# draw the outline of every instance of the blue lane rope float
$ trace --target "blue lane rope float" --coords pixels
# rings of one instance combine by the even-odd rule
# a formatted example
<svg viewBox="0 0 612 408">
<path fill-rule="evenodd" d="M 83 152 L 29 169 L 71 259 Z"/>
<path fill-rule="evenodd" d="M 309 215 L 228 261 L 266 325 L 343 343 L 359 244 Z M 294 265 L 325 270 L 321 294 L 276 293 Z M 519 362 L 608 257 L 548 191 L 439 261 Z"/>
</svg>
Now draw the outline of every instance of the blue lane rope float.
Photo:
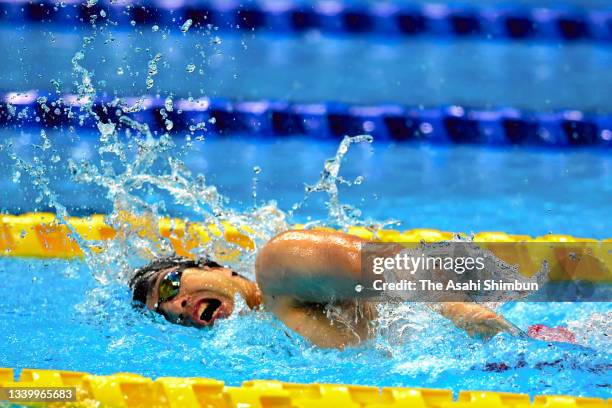
<svg viewBox="0 0 612 408">
<path fill-rule="evenodd" d="M 542 39 L 560 41 L 587 40 L 612 41 L 612 9 L 595 9 L 572 7 L 561 7 L 543 8 L 519 6 L 479 6 L 428 4 L 410 4 L 398 5 L 374 2 L 368 5 L 346 4 L 332 0 L 318 1 L 308 5 L 292 0 L 280 1 L 276 0 L 258 1 L 242 4 L 229 0 L 194 2 L 185 2 L 181 0 L 129 1 L 102 1 L 92 5 L 76 0 L 68 0 L 61 3 L 44 0 L 10 0 L 0 2 L 0 21 L 33 21 L 66 24 L 73 24 L 78 21 L 89 24 L 93 17 L 99 23 L 109 21 L 130 27 L 132 21 L 138 25 L 160 24 L 180 27 L 186 19 L 191 19 L 195 27 L 211 25 L 224 29 L 263 30 L 274 32 L 299 32 L 318 30 L 328 33 L 359 34 L 369 33 L 373 34 L 405 36 L 430 35 L 435 36 L 497 38 L 517 40 L 530 39 Z"/>
<path fill-rule="evenodd" d="M 314 103 L 310 104 L 270 101 L 235 102 L 218 98 L 178 99 L 173 101 L 173 111 L 165 111 L 165 99 L 157 97 L 109 99 L 100 98 L 93 103 L 93 110 L 103 122 L 111 121 L 122 127 L 120 116 L 126 116 L 148 126 L 152 132 L 166 132 L 171 120 L 173 134 L 189 132 L 195 135 L 219 135 L 242 134 L 259 137 L 309 136 L 319 139 L 332 139 L 344 136 L 367 133 L 381 140 L 428 142 L 433 143 L 465 143 L 491 145 L 530 145 L 550 147 L 594 146 L 606 148 L 612 147 L 612 114 L 599 115 L 570 110 L 547 113 L 527 112 L 509 108 L 489 110 L 472 109 L 454 105 L 435 108 L 419 108 L 394 105 L 363 106 L 334 103 Z M 94 118 L 84 115 L 85 100 L 74 95 L 44 96 L 34 91 L 20 93 L 8 93 L 0 96 L 0 126 L 17 128 L 40 127 L 60 129 L 64 127 L 95 128 Z M 138 101 L 144 109 L 133 113 L 124 113 Z"/>
</svg>

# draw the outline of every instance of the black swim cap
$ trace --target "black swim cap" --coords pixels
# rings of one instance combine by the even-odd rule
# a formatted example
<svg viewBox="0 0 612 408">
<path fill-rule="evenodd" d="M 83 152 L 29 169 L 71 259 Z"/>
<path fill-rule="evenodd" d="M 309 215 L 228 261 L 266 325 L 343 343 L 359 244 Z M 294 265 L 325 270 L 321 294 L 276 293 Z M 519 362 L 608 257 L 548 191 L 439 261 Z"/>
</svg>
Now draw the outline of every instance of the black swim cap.
<svg viewBox="0 0 612 408">
<path fill-rule="evenodd" d="M 180 271 L 190 268 L 200 268 L 205 266 L 212 267 L 223 267 L 220 264 L 207 258 L 196 260 L 176 255 L 160 258 L 152 261 L 143 267 L 136 270 L 134 274 L 129 281 L 129 286 L 133 292 L 133 300 L 142 303 L 146 303 L 147 296 L 155 283 L 157 277 L 160 272 L 172 268 L 176 268 Z"/>
</svg>

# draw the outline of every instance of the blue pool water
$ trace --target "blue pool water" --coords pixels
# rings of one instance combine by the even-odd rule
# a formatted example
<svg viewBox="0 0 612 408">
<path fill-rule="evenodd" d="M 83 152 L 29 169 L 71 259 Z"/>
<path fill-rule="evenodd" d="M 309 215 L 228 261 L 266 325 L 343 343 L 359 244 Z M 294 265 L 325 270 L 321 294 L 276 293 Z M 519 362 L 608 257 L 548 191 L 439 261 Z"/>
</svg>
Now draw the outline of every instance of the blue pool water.
<svg viewBox="0 0 612 408">
<path fill-rule="evenodd" d="M 364 219 L 401 221 L 397 229 L 430 228 L 461 232 L 496 231 L 537 236 L 552 233 L 602 239 L 612 237 L 612 219 L 609 215 L 612 198 L 612 156 L 602 150 L 533 150 L 521 148 L 484 149 L 474 146 L 436 146 L 382 143 L 375 140 L 373 144 L 353 145 L 342 167 L 341 173 L 348 181 L 363 175 L 363 183 L 349 187 L 340 184 L 340 201 L 360 208 Z M 257 205 L 274 199 L 281 210 L 288 211 L 304 198 L 304 185 L 316 183 L 326 158 L 334 157 L 339 142 L 298 139 L 261 141 L 245 136 L 228 138 L 212 137 L 203 142 L 194 140 L 193 146 L 185 151 L 183 143 L 178 143 L 177 152 L 183 151 L 183 160 L 194 173 L 201 173 L 228 198 L 230 207 L 245 211 L 253 207 L 252 190 L 255 165 L 262 169 L 257 178 Z M 14 140 L 13 151 L 30 162 L 34 156 L 45 157 L 51 186 L 71 215 L 110 214 L 114 203 L 106 198 L 107 189 L 72 181 L 66 165 L 69 159 L 99 163 L 96 134 L 81 133 L 77 136 L 64 132 L 47 132 L 54 148 L 42 152 L 31 144 L 42 144 L 39 133 L 31 131 L 18 136 L 15 132 L 5 131 L 0 133 L 3 140 Z M 47 200 L 36 203 L 41 190 L 23 170 L 18 182 L 14 181 L 15 164 L 9 157 L 9 148 L 0 153 L 0 211 L 11 213 L 52 210 Z M 297 222 L 326 219 L 325 194 L 320 193 L 312 196 L 290 221 Z M 172 197 L 158 191 L 145 199 L 152 203 L 163 201 L 169 215 L 197 220 L 199 216 L 185 206 L 177 205 Z M 50 160 L 55 154 L 61 159 L 56 164 Z"/>
<path fill-rule="evenodd" d="M 146 316 L 131 307 L 129 293 L 123 284 L 101 287 L 94 282 L 87 267 L 81 262 L 0 259 L 0 299 L 0 337 L 3 347 L 0 357 L 0 366 L 50 368 L 86 371 L 99 374 L 127 371 L 150 376 L 193 376 L 217 378 L 235 386 L 251 378 L 304 382 L 352 383 L 385 386 L 410 386 L 461 389 L 484 389 L 535 394 L 565 394 L 610 398 L 610 345 L 603 335 L 607 329 L 608 335 L 610 314 L 601 316 L 599 325 L 589 318 L 595 313 L 609 313 L 609 303 L 561 304 L 507 304 L 500 310 L 521 328 L 537 322 L 550 325 L 569 324 L 591 348 L 498 336 L 487 343 L 471 339 L 447 322 L 418 306 L 395 309 L 395 315 L 385 314 L 394 324 L 382 332 L 377 339 L 363 346 L 342 351 L 318 349 L 284 328 L 282 324 L 263 312 L 252 313 L 222 321 L 212 330 L 201 330 L 173 325 L 156 316 Z M 407 324 L 412 328 L 399 337 L 399 328 Z"/>
<path fill-rule="evenodd" d="M 532 42 L 523 43 L 485 40 L 384 39 L 365 37 L 311 37 L 218 33 L 220 43 L 212 42 L 210 35 L 196 29 L 189 35 L 178 34 L 176 26 L 153 32 L 148 28 L 132 30 L 112 29 L 97 38 L 86 54 L 84 64 L 94 69 L 96 87 L 101 95 L 136 96 L 153 93 L 177 97 L 202 96 L 238 99 L 275 99 L 308 102 L 335 101 L 363 104 L 393 103 L 414 106 L 431 106 L 459 104 L 482 108 L 513 107 L 544 111 L 556 109 L 578 109 L 600 113 L 612 113 L 612 103 L 609 95 L 612 88 L 612 48 L 589 43 L 565 44 L 561 45 Z M 54 92 L 50 79 L 57 81 L 60 92 L 74 92 L 71 59 L 82 45 L 82 36 L 92 34 L 86 30 L 70 30 L 41 26 L 0 26 L 0 45 L 7 55 L 0 62 L 0 90 L 9 91 L 35 89 Z M 163 54 L 153 90 L 145 89 L 146 64 L 157 52 Z M 194 73 L 186 73 L 187 64 L 195 64 Z"/>
</svg>

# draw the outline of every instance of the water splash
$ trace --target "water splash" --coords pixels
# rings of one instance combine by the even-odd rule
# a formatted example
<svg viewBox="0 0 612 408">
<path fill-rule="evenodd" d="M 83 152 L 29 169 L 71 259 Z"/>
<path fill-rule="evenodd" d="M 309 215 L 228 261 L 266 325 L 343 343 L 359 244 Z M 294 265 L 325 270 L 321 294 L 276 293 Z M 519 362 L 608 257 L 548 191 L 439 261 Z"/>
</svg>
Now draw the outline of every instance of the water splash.
<svg viewBox="0 0 612 408">
<path fill-rule="evenodd" d="M 370 227 L 375 231 L 397 222 L 393 220 L 380 221 L 374 220 L 363 220 L 361 210 L 355 207 L 341 202 L 339 192 L 339 185 L 343 184 L 349 186 L 362 184 L 364 181 L 364 176 L 358 176 L 353 180 L 347 180 L 340 175 L 341 166 L 352 144 L 369 143 L 373 143 L 373 137 L 369 135 L 359 135 L 357 136 L 345 136 L 339 145 L 335 155 L 324 162 L 322 171 L 319 180 L 313 185 L 305 184 L 305 195 L 302 201 L 293 205 L 291 210 L 290 215 L 304 206 L 304 205 L 313 194 L 318 193 L 325 193 L 327 197 L 325 204 L 328 210 L 327 219 L 315 221 L 307 224 L 309 226 L 322 224 L 342 229 L 346 229 L 354 225 L 362 225 Z"/>
<path fill-rule="evenodd" d="M 271 202 L 244 212 L 238 212 L 229 206 L 229 200 L 218 192 L 216 186 L 208 184 L 204 175 L 193 175 L 177 154 L 177 147 L 170 136 L 166 134 L 156 139 L 149 135 L 133 136 L 128 144 L 121 142 L 117 136 L 118 132 L 114 125 L 98 123 L 98 127 L 101 133 L 99 155 L 104 158 L 99 166 L 89 161 L 77 162 L 69 159 L 69 166 L 75 182 L 93 184 L 106 188 L 108 200 L 113 203 L 114 209 L 107 219 L 110 225 L 122 232 L 118 238 L 106 244 L 103 266 L 96 263 L 95 272 L 105 276 L 99 280 L 107 281 L 112 277 L 124 280 L 130 269 L 130 261 L 117 263 L 117 259 L 133 260 L 134 255 L 146 259 L 169 254 L 173 251 L 171 244 L 159 235 L 155 227 L 146 229 L 129 227 L 130 215 L 146 219 L 148 225 L 155 226 L 165 214 L 166 201 L 150 201 L 149 194 L 159 191 L 166 193 L 167 200 L 190 209 L 197 214 L 196 220 L 206 225 L 215 225 L 219 230 L 225 231 L 224 222 L 239 226 L 248 225 L 252 230 L 249 234 L 258 246 L 279 232 L 288 228 L 285 214 Z M 194 251 L 194 255 L 215 252 L 221 245 L 231 250 L 237 249 L 234 245 L 225 243 L 222 237 L 212 236 L 212 240 Z M 246 252 L 235 261 L 236 266 L 246 268 L 241 262 L 252 262 L 252 254 Z M 112 158 L 106 158 L 104 154 L 112 154 Z"/>
<path fill-rule="evenodd" d="M 253 266 L 256 250 L 273 236 L 290 228 L 292 212 L 287 213 L 277 207 L 275 202 L 259 203 L 257 199 L 257 182 L 261 168 L 255 166 L 252 187 L 253 207 L 245 211 L 238 211 L 231 206 L 230 199 L 221 195 L 215 186 L 209 183 L 204 175 L 191 173 L 182 160 L 188 149 L 181 150 L 175 143 L 171 135 L 174 125 L 169 114 L 176 111 L 172 93 L 168 93 L 159 112 L 165 126 L 165 133 L 158 135 L 152 133 L 147 123 L 137 120 L 135 114 L 148 109 L 148 100 L 144 95 L 133 101 L 118 98 L 102 103 L 106 98 L 104 81 L 96 81 L 94 71 L 85 64 L 95 53 L 94 45 L 101 34 L 105 40 L 103 46 L 113 46 L 112 33 L 96 26 L 93 18 L 91 22 L 92 32 L 83 37 L 80 49 L 76 51 L 71 61 L 75 100 L 65 107 L 72 114 L 71 105 L 79 108 L 79 125 L 84 128 L 93 124 L 99 132 L 97 154 L 93 159 L 80 160 L 68 159 L 67 163 L 73 182 L 96 185 L 106 190 L 106 197 L 113 205 L 113 210 L 104 220 L 118 232 L 116 239 L 98 242 L 86 242 L 73 230 L 72 234 L 86 252 L 86 261 L 96 280 L 102 284 L 118 281 L 123 282 L 134 267 L 144 260 L 173 253 L 171 242 L 160 235 L 156 227 L 167 212 L 167 206 L 171 203 L 190 209 L 196 215 L 190 220 L 215 227 L 223 233 L 226 224 L 249 227 L 248 234 L 255 244 L 255 251 L 245 251 L 233 244 L 225 242 L 223 236 L 211 235 L 211 240 L 193 251 L 194 256 L 218 252 L 220 247 L 226 251 L 241 251 L 232 266 L 249 276 L 253 276 Z M 352 181 L 345 180 L 340 174 L 341 165 L 352 144 L 373 142 L 370 136 L 362 135 L 343 139 L 334 157 L 325 161 L 319 182 L 305 188 L 305 202 L 312 194 L 322 192 L 327 194 L 329 216 L 327 220 L 316 220 L 321 224 L 329 223 L 342 227 L 361 222 L 359 210 L 340 201 L 338 184 L 359 184 L 364 180 L 360 177 Z M 21 183 L 24 174 L 32 175 L 41 192 L 41 201 L 46 200 L 57 212 L 59 221 L 66 224 L 68 213 L 61 203 L 61 197 L 51 191 L 45 165 L 62 161 L 56 154 L 48 154 L 46 159 L 36 158 L 32 164 L 15 157 L 16 168 L 12 178 Z M 147 63 L 145 83 L 147 91 L 153 88 L 165 50 L 145 50 L 152 55 Z M 45 97 L 40 97 L 38 103 L 45 114 L 57 108 L 63 108 L 66 101 L 60 100 L 58 106 L 50 107 Z M 51 142 L 43 129 L 40 147 L 44 153 L 52 148 Z M 186 20 L 180 27 L 181 33 L 187 33 L 193 24 L 193 20 Z M 191 126 L 193 131 L 208 131 L 206 121 Z M 209 27 L 210 43 L 214 46 L 222 43 L 221 38 L 211 34 Z M 132 67 L 116 67 L 119 76 L 134 71 Z M 92 244 L 103 251 L 93 255 L 88 249 Z M 186 70 L 193 73 L 196 69 L 196 63 L 189 63 Z M 95 0 L 87 2 L 89 9 L 97 4 Z M 138 47 L 133 52 L 142 52 Z M 207 122 L 214 124 L 214 118 Z M 23 111 L 19 114 L 30 115 Z"/>
<path fill-rule="evenodd" d="M 190 28 L 191 27 L 193 22 L 192 19 L 187 19 L 182 25 L 180 29 L 182 33 L 187 33 L 187 32 Z"/>
<path fill-rule="evenodd" d="M 0 150 L 10 148 L 8 156 L 13 163 L 13 172 L 12 181 L 15 183 L 28 183 L 38 191 L 38 196 L 33 200 L 37 204 L 44 202 L 54 209 L 58 222 L 67 226 L 69 231 L 69 235 L 82 249 L 85 259 L 89 261 L 94 258 L 94 254 L 87 243 L 68 221 L 69 214 L 66 208 L 61 202 L 60 196 L 51 189 L 51 181 L 48 175 L 48 168 L 45 161 L 58 162 L 55 158 L 57 155 L 51 151 L 47 152 L 53 147 L 51 140 L 47 136 L 45 131 L 41 130 L 40 135 L 42 142 L 41 146 L 34 145 L 33 148 L 39 148 L 42 153 L 40 156 L 36 156 L 29 162 L 19 156 L 12 150 L 13 146 L 10 144 L 5 144 Z M 22 177 L 23 173 L 29 177 L 25 179 Z M 42 155 L 46 153 L 49 157 Z"/>
<path fill-rule="evenodd" d="M 146 86 L 147 90 L 153 88 L 154 84 L 154 78 L 158 73 L 158 67 L 157 65 L 162 58 L 162 54 L 161 53 L 157 53 L 149 62 L 148 64 L 148 68 L 146 80 Z"/>
<path fill-rule="evenodd" d="M 575 320 L 568 322 L 568 327 L 572 333 L 576 335 L 577 341 L 579 344 L 599 350 L 612 350 L 612 311 L 605 313 L 595 313 L 583 319 Z"/>
</svg>

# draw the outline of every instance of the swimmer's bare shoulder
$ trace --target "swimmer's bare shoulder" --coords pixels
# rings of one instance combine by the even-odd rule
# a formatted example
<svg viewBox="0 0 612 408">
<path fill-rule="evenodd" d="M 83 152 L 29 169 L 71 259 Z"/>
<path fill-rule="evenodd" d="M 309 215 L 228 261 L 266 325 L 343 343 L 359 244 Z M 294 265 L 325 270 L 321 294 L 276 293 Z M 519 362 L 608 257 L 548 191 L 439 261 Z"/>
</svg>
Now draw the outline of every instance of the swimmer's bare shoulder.
<svg viewBox="0 0 612 408">
<path fill-rule="evenodd" d="M 376 317 L 374 304 L 355 290 L 356 285 L 365 283 L 361 271 L 361 245 L 367 241 L 355 236 L 335 231 L 315 230 L 292 230 L 283 233 L 270 240 L 259 252 L 256 262 L 256 277 L 258 285 L 262 292 L 265 306 L 289 327 L 319 346 L 326 347 L 341 347 L 358 343 L 366 339 L 373 333 L 372 323 Z M 489 337 L 501 331 L 513 332 L 514 327 L 503 318 L 484 306 L 472 303 L 449 302 L 435 305 L 434 309 L 471 335 Z M 345 315 L 343 319 L 332 319 L 325 312 L 325 305 L 332 304 Z"/>
<path fill-rule="evenodd" d="M 258 285 L 266 296 L 290 295 L 303 302 L 319 302 L 354 298 L 356 293 L 354 289 L 359 279 L 361 244 L 365 241 L 358 237 L 334 231 L 310 230 L 291 230 L 274 237 L 259 251 L 256 262 L 256 276 Z"/>
<path fill-rule="evenodd" d="M 324 347 L 340 347 L 358 343 L 368 337 L 371 332 L 370 324 L 375 317 L 375 308 L 366 301 L 361 301 L 357 309 L 355 286 L 359 283 L 361 244 L 366 241 L 358 237 L 338 232 L 317 230 L 292 230 L 282 233 L 271 240 L 259 251 L 256 262 L 256 280 L 263 294 L 265 307 L 278 317 L 289 327 L 307 338 L 315 344 Z M 345 315 L 346 319 L 333 320 L 326 315 L 325 306 L 332 303 Z M 349 325 L 342 323 L 348 321 L 355 322 Z M 360 316 L 350 315 L 356 313 Z"/>
</svg>

